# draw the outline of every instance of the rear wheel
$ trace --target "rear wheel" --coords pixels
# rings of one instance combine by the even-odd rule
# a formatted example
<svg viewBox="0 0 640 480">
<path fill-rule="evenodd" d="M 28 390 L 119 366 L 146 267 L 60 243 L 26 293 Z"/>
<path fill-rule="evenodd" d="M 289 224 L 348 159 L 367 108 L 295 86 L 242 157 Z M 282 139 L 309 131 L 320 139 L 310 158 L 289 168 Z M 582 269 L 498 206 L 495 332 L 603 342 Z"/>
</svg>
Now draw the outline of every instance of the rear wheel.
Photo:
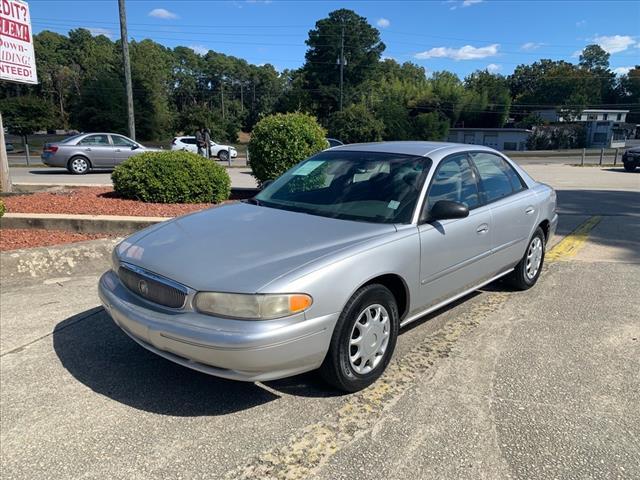
<svg viewBox="0 0 640 480">
<path fill-rule="evenodd" d="M 523 257 L 508 278 L 509 283 L 518 290 L 525 290 L 531 288 L 537 281 L 540 275 L 544 263 L 545 247 L 545 236 L 542 229 L 538 227 L 529 242 L 527 248 Z"/>
<path fill-rule="evenodd" d="M 349 392 L 354 392 L 365 388 L 374 382 L 386 369 L 395 348 L 399 326 L 399 318 L 397 304 L 391 292 L 384 285 L 372 284 L 362 288 L 355 293 L 345 307 L 336 325 L 327 355 L 320 369 L 321 376 L 329 383 L 339 389 Z"/>
<path fill-rule="evenodd" d="M 229 152 L 225 150 L 221 150 L 218 154 L 218 156 L 219 160 L 224 161 L 228 161 L 229 159 Z"/>
<path fill-rule="evenodd" d="M 79 175 L 86 174 L 90 169 L 90 165 L 89 160 L 84 157 L 77 156 L 70 159 L 68 165 L 68 169 L 71 173 Z"/>
</svg>

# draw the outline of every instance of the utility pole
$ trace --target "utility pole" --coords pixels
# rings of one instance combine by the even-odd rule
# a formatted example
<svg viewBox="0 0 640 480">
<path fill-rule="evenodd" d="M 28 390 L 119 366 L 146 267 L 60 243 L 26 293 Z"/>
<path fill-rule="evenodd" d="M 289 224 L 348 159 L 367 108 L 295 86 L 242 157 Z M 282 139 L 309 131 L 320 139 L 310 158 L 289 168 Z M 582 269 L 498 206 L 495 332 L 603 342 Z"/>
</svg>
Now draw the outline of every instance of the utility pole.
<svg viewBox="0 0 640 480">
<path fill-rule="evenodd" d="M 5 143 L 4 130 L 2 119 L 2 115 L 0 111 L 0 191 L 5 192 L 12 192 L 12 184 L 8 164 L 8 160 Z"/>
<path fill-rule="evenodd" d="M 121 39 L 123 58 L 125 81 L 127 100 L 128 124 L 130 138 L 135 141 L 136 137 L 135 130 L 135 123 L 131 74 L 130 55 L 129 57 L 128 39 L 126 17 L 125 0 L 118 0 L 120 21 Z"/>
<path fill-rule="evenodd" d="M 221 101 L 221 112 L 222 118 L 224 121 L 225 117 L 224 98 L 224 85 L 221 81 L 220 87 Z"/>
<path fill-rule="evenodd" d="M 340 91 L 339 106 L 339 110 L 342 111 L 343 109 L 343 88 L 344 66 L 345 62 L 344 55 L 344 30 L 345 28 L 344 24 L 344 20 L 342 20 L 341 33 L 341 39 L 340 60 L 339 58 L 340 66 Z"/>
</svg>

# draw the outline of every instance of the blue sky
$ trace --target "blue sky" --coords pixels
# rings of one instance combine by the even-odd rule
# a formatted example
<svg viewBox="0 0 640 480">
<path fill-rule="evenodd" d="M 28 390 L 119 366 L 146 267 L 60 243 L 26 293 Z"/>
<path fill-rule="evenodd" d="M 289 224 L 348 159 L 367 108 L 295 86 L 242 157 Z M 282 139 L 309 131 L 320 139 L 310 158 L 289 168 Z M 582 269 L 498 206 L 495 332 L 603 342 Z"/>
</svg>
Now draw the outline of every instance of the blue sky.
<svg viewBox="0 0 640 480">
<path fill-rule="evenodd" d="M 611 65 L 618 73 L 640 63 L 640 1 L 525 1 L 489 0 L 392 1 L 289 1 L 285 0 L 189 1 L 143 1 L 127 0 L 129 36 L 137 40 L 149 38 L 170 47 L 178 45 L 190 46 L 201 53 L 209 49 L 243 58 L 254 64 L 271 63 L 279 69 L 300 67 L 304 60 L 306 34 L 318 20 L 337 8 L 351 8 L 379 29 L 387 48 L 384 54 L 400 62 L 411 61 L 423 66 L 429 71 L 450 70 L 462 76 L 483 68 L 509 75 L 519 63 L 530 63 L 540 58 L 562 59 L 577 63 L 577 54 L 588 43 L 598 43 L 611 53 Z M 30 0 L 34 31 L 49 30 L 65 33 L 70 29 L 80 27 L 115 38 L 119 36 L 117 0 L 78 0 L 72 1 Z"/>
</svg>

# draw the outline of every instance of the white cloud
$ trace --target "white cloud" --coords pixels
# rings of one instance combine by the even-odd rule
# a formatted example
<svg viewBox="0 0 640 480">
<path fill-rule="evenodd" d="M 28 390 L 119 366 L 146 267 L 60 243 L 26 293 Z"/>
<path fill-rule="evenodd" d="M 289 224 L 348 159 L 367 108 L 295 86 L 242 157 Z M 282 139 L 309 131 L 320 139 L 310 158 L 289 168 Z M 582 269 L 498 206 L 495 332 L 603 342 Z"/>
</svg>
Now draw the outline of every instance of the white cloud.
<svg viewBox="0 0 640 480">
<path fill-rule="evenodd" d="M 180 17 L 176 14 L 168 10 L 161 8 L 157 8 L 152 10 L 148 13 L 148 17 L 149 16 L 162 19 L 176 19 Z"/>
<path fill-rule="evenodd" d="M 531 42 L 525 42 L 521 47 L 522 50 L 530 51 L 535 50 L 539 48 L 544 45 L 543 43 Z"/>
<path fill-rule="evenodd" d="M 579 20 L 581 21 L 577 21 L 576 24 L 577 27 L 583 27 L 587 25 L 587 21 L 585 20 Z"/>
<path fill-rule="evenodd" d="M 91 34 L 92 36 L 96 36 L 103 35 L 111 39 L 113 38 L 113 34 L 112 30 L 104 28 L 93 28 L 87 28 L 87 29 Z"/>
<path fill-rule="evenodd" d="M 460 1 L 456 0 L 447 0 L 443 3 L 448 4 L 453 4 L 450 8 L 450 10 L 455 10 L 460 7 L 463 8 L 469 7 L 483 2 L 485 0 L 464 0 Z"/>
<path fill-rule="evenodd" d="M 493 63 L 486 65 L 486 70 L 487 70 L 491 73 L 495 73 L 501 70 L 502 66 L 494 63 Z"/>
<path fill-rule="evenodd" d="M 637 44 L 636 40 L 632 37 L 628 35 L 615 35 L 611 36 L 598 36 L 592 39 L 593 41 L 602 47 L 606 51 L 611 54 L 621 52 L 627 49 L 632 46 Z"/>
<path fill-rule="evenodd" d="M 449 58 L 455 60 L 471 60 L 485 58 L 497 55 L 498 53 L 499 44 L 493 44 L 485 47 L 474 47 L 470 45 L 467 45 L 457 49 L 449 47 L 438 47 L 413 55 L 417 59 L 442 58 Z"/>
<path fill-rule="evenodd" d="M 378 27 L 385 28 L 389 27 L 391 23 L 388 19 L 384 18 L 379 18 L 376 23 Z"/>
<path fill-rule="evenodd" d="M 613 69 L 613 72 L 617 75 L 625 75 L 629 73 L 629 71 L 633 69 L 635 67 L 629 66 L 627 67 L 618 67 Z"/>
<path fill-rule="evenodd" d="M 189 48 L 192 49 L 195 53 L 202 56 L 208 53 L 209 49 L 203 45 L 199 44 L 194 44 L 196 45 L 189 45 L 188 49 Z"/>
</svg>

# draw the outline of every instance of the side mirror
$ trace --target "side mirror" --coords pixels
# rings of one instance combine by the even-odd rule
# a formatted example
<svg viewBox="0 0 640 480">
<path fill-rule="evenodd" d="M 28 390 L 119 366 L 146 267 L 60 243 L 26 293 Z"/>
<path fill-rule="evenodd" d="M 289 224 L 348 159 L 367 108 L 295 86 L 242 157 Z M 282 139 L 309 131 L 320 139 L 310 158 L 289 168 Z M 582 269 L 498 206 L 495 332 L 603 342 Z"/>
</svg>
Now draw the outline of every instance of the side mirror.
<svg viewBox="0 0 640 480">
<path fill-rule="evenodd" d="M 135 150 L 141 147 L 139 146 L 141 145 L 135 144 L 131 146 L 131 150 Z"/>
<path fill-rule="evenodd" d="M 271 184 L 272 184 L 274 180 L 267 180 L 261 184 L 261 189 L 265 189 L 266 188 Z"/>
<path fill-rule="evenodd" d="M 428 219 L 429 221 L 462 218 L 466 218 L 469 214 L 468 207 L 461 203 L 447 200 L 440 200 L 434 204 L 429 213 Z"/>
</svg>

